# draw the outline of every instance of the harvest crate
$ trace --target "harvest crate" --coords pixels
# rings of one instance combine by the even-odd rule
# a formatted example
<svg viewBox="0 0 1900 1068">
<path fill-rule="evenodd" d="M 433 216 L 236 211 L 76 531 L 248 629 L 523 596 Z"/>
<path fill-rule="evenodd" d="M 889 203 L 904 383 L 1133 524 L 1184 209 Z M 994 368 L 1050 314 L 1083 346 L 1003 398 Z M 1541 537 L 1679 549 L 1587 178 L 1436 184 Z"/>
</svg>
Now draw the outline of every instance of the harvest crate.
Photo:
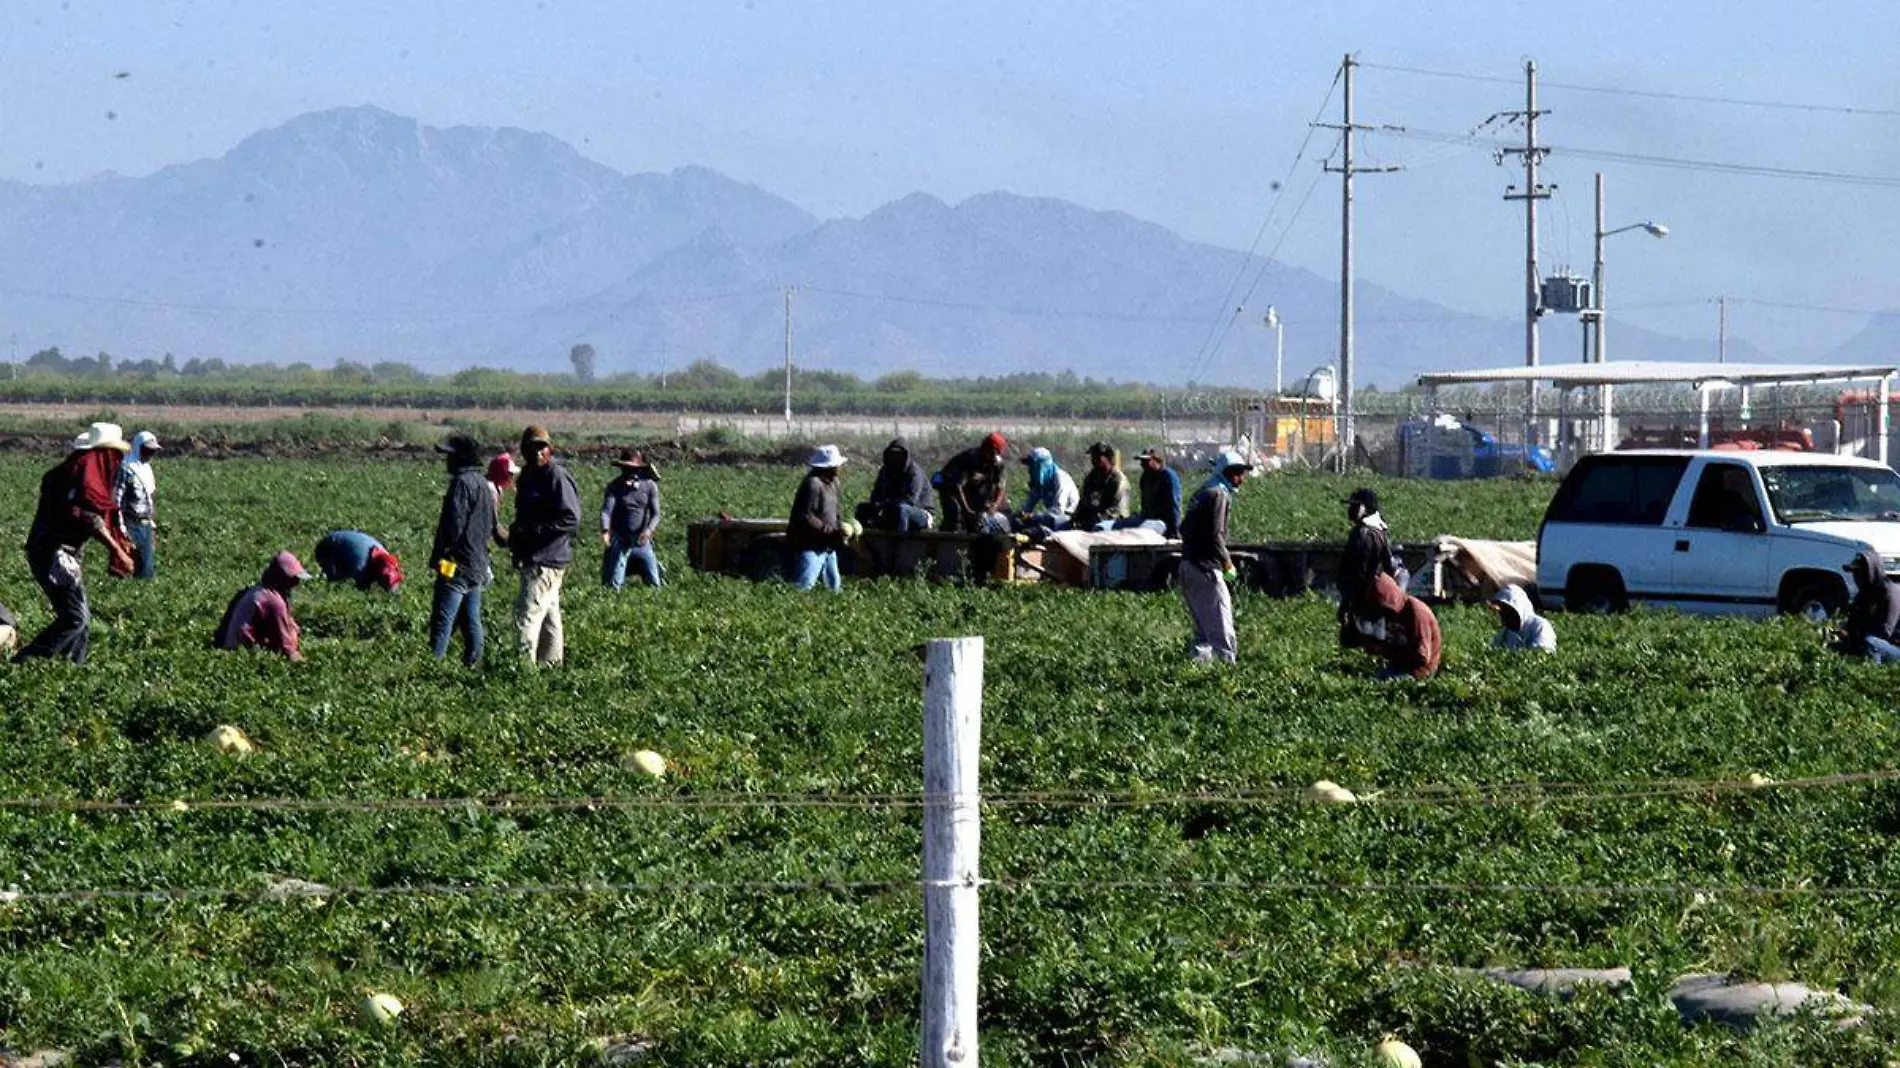
<svg viewBox="0 0 1900 1068">
<path fill-rule="evenodd" d="M 840 552 L 840 571 L 848 577 L 921 576 L 936 581 L 956 581 L 964 575 L 969 551 L 980 536 L 934 531 L 904 533 L 867 530 Z M 688 525 L 688 559 L 694 569 L 759 580 L 775 577 L 783 572 L 787 523 L 786 519 L 709 518 Z M 1035 581 L 1040 571 L 1040 549 L 1011 538 L 1008 551 L 1000 553 L 990 578 L 996 582 Z"/>
<path fill-rule="evenodd" d="M 1274 596 L 1296 596 L 1306 592 L 1335 593 L 1338 562 L 1344 543 L 1298 542 L 1230 543 L 1244 586 Z M 1098 589 L 1158 590 L 1170 586 L 1182 552 L 1179 541 L 1155 545 L 1091 547 L 1089 565 L 1089 586 Z M 1431 553 L 1430 546 L 1397 545 L 1392 548 L 1412 574 L 1417 575 L 1427 570 Z"/>
</svg>

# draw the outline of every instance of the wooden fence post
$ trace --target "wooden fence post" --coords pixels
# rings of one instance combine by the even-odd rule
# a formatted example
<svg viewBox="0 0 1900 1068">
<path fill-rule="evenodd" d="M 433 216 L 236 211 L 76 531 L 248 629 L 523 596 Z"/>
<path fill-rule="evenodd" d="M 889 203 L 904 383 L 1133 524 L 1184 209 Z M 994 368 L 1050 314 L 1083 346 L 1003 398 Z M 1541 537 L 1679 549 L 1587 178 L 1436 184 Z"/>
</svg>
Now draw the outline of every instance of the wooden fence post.
<svg viewBox="0 0 1900 1068">
<path fill-rule="evenodd" d="M 978 1061 L 977 1001 L 979 974 L 978 877 L 981 818 L 978 787 L 984 647 L 982 637 L 931 640 L 927 647 L 924 702 L 924 846 L 922 877 L 925 919 L 925 946 L 922 989 L 921 1064 L 924 1068 L 976 1068 Z"/>
</svg>

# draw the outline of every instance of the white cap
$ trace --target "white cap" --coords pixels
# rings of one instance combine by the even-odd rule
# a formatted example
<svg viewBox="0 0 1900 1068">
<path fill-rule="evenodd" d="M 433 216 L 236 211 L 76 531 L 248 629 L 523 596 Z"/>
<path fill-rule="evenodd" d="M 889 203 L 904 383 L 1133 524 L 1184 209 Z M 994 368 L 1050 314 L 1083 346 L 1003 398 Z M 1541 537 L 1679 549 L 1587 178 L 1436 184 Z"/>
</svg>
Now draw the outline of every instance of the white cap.
<svg viewBox="0 0 1900 1068">
<path fill-rule="evenodd" d="M 812 453 L 808 461 L 809 466 L 815 468 L 835 468 L 841 466 L 847 461 L 838 446 L 829 444 L 821 446 Z"/>
<path fill-rule="evenodd" d="M 1212 466 L 1214 471 L 1223 472 L 1236 467 L 1252 470 L 1254 466 L 1236 449 L 1227 449 L 1220 452 L 1214 459 Z"/>
</svg>

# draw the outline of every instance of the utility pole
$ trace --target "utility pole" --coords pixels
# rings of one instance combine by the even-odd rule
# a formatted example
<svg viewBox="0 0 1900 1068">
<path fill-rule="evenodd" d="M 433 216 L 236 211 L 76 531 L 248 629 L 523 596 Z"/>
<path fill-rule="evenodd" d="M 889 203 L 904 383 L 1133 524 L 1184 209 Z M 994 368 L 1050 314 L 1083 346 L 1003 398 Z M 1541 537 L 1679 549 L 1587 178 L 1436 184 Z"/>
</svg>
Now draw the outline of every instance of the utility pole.
<svg viewBox="0 0 1900 1068">
<path fill-rule="evenodd" d="M 787 286 L 784 291 L 784 418 L 789 432 L 793 418 L 792 409 L 793 341 L 792 332 L 792 299 L 794 287 Z"/>
<path fill-rule="evenodd" d="M 1537 178 L 1538 166 L 1549 149 L 1537 143 L 1537 119 L 1546 112 L 1538 110 L 1536 100 L 1536 69 L 1534 59 L 1525 62 L 1526 84 L 1526 101 L 1524 110 L 1500 113 L 1504 117 L 1523 118 L 1526 132 L 1525 146 L 1518 148 L 1503 148 L 1502 155 L 1522 155 L 1525 174 L 1523 188 L 1509 187 L 1504 195 L 1504 200 L 1524 200 L 1526 212 L 1526 367 L 1536 368 L 1539 364 L 1539 319 L 1542 313 L 1537 261 L 1536 203 L 1549 198 L 1554 187 L 1539 185 Z M 1525 443 L 1527 447 L 1534 442 L 1537 413 L 1535 380 L 1527 383 Z"/>
<path fill-rule="evenodd" d="M 1725 363 L 1726 351 L 1727 321 L 1726 297 L 1722 296 L 1718 298 L 1718 364 Z"/>
<path fill-rule="evenodd" d="M 1342 161 L 1340 166 L 1325 165 L 1325 170 L 1342 175 L 1341 294 L 1338 395 L 1341 415 L 1336 431 L 1335 470 L 1343 474 L 1349 467 L 1355 448 L 1354 410 L 1353 285 L 1353 176 L 1359 173 L 1386 173 L 1400 170 L 1397 166 L 1375 167 L 1356 166 L 1353 161 L 1353 133 L 1373 127 L 1355 123 L 1353 107 L 1353 72 L 1358 63 L 1349 52 L 1342 60 L 1343 104 L 1342 123 L 1315 125 L 1341 131 Z"/>
</svg>

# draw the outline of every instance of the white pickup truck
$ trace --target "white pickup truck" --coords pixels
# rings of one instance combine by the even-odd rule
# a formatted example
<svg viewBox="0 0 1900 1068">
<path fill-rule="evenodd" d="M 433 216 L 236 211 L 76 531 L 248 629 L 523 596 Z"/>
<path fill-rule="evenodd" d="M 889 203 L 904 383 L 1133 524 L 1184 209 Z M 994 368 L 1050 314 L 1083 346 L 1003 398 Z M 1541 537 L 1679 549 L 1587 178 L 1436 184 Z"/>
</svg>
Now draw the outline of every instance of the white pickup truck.
<svg viewBox="0 0 1900 1068">
<path fill-rule="evenodd" d="M 1547 510 L 1538 535 L 1537 591 L 1546 606 L 1583 611 L 1616 611 L 1637 602 L 1701 613 L 1767 615 L 1777 611 L 1821 619 L 1843 608 L 1853 593 L 1845 567 L 1866 546 L 1879 551 L 1890 572 L 1900 565 L 1900 474 L 1872 460 L 1803 452 L 1657 451 L 1608 452 L 1582 458 L 1565 478 Z"/>
</svg>

